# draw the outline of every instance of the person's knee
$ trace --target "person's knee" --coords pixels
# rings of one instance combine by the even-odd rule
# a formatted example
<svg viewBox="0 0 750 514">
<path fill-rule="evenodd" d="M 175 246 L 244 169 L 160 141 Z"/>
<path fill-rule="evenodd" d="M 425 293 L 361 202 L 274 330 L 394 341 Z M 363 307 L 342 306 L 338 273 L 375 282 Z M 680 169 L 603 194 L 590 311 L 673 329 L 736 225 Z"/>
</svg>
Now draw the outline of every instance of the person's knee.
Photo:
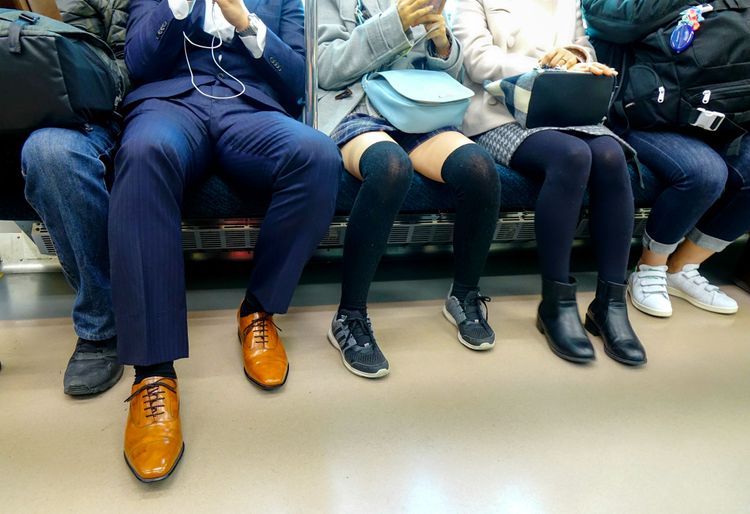
<svg viewBox="0 0 750 514">
<path fill-rule="evenodd" d="M 36 130 L 30 135 L 23 145 L 21 154 L 22 172 L 28 181 L 38 181 L 40 186 L 52 186 L 59 178 L 67 178 L 76 171 L 75 166 L 71 166 L 72 153 L 80 150 L 82 134 L 72 129 L 50 128 Z"/>
<path fill-rule="evenodd" d="M 343 166 L 340 151 L 332 140 L 319 131 L 303 126 L 294 137 L 285 142 L 284 147 L 285 164 L 286 172 L 298 174 L 300 180 L 311 183 L 325 182 L 332 184 L 338 182 L 340 172 Z"/>
<path fill-rule="evenodd" d="M 285 166 L 283 183 L 301 185 L 298 201 L 303 202 L 312 208 L 326 206 L 334 209 L 340 176 L 344 172 L 340 151 L 332 140 L 320 132 L 311 129 L 301 131 L 300 136 L 287 144 L 286 155 L 288 159 Z"/>
<path fill-rule="evenodd" d="M 153 131 L 130 130 L 125 133 L 115 159 L 115 179 L 113 190 L 122 190 L 122 185 L 126 182 L 130 185 L 126 188 L 136 194 L 142 190 L 151 188 L 155 185 L 169 185 L 170 189 L 179 188 L 184 182 L 184 169 L 189 161 L 193 150 L 184 138 L 167 130 L 157 133 Z"/>
<path fill-rule="evenodd" d="M 87 183 L 94 179 L 100 179 L 103 188 L 106 169 L 97 152 L 88 142 L 85 135 L 75 129 L 47 128 L 34 131 L 23 145 L 21 153 L 22 173 L 25 179 L 24 193 L 28 202 L 37 209 L 45 202 L 54 198 L 63 198 L 81 201 L 86 189 L 81 187 L 81 183 Z"/>
<path fill-rule="evenodd" d="M 548 157 L 553 160 L 552 165 L 548 166 L 546 172 L 545 181 L 556 185 L 563 190 L 568 191 L 578 191 L 586 188 L 590 176 L 592 161 L 592 154 L 589 145 L 584 141 L 577 138 L 574 138 L 560 150 L 555 154 Z"/>
<path fill-rule="evenodd" d="M 621 169 L 627 166 L 625 155 L 621 145 L 618 141 L 611 137 L 606 136 L 598 138 L 591 142 L 591 151 L 593 161 L 597 167 L 608 169 Z"/>
<path fill-rule="evenodd" d="M 379 190 L 389 195 L 400 196 L 405 195 L 411 184 L 413 173 L 413 167 L 408 155 L 397 143 L 389 141 L 380 141 L 371 146 L 361 155 L 359 167 L 363 179 L 367 184 L 371 184 Z"/>
<path fill-rule="evenodd" d="M 117 157 L 121 161 L 134 161 L 159 160 L 163 159 L 172 162 L 178 162 L 182 145 L 176 137 L 170 137 L 169 131 L 165 131 L 160 134 L 155 134 L 151 131 L 146 131 L 132 130 L 127 132 L 123 138 Z M 184 150 L 189 151 L 186 147 Z"/>
<path fill-rule="evenodd" d="M 719 198 L 727 185 L 728 175 L 728 169 L 726 164 L 717 153 L 714 158 L 703 161 L 683 170 L 685 178 L 679 186 L 680 188 L 689 192 L 697 198 L 714 201 Z"/>
<path fill-rule="evenodd" d="M 500 187 L 500 182 L 495 163 L 493 159 L 485 149 L 475 144 L 467 144 L 460 147 L 450 154 L 443 165 L 442 175 L 444 180 L 451 186 L 459 178 L 462 193 L 483 203 L 499 203 Z"/>
<path fill-rule="evenodd" d="M 595 140 L 591 143 L 592 161 L 592 173 L 591 182 L 603 187 L 622 189 L 630 189 L 630 176 L 625 155 L 620 143 L 613 138 L 609 137 L 603 137 Z"/>
</svg>

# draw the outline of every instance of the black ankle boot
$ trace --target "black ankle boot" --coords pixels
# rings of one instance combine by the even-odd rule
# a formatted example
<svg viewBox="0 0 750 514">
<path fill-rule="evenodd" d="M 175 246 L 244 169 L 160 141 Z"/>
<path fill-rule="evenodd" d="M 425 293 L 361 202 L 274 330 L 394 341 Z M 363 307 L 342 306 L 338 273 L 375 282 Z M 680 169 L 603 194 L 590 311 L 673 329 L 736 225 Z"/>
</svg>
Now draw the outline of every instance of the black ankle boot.
<svg viewBox="0 0 750 514">
<path fill-rule="evenodd" d="M 629 321 L 625 299 L 626 285 L 603 281 L 599 279 L 597 283 L 596 297 L 589 307 L 586 315 L 585 328 L 595 336 L 601 336 L 606 354 L 615 360 L 626 365 L 637 366 L 645 364 L 647 360 L 645 351 L 633 329 Z"/>
<path fill-rule="evenodd" d="M 566 360 L 577 363 L 585 363 L 595 360 L 595 355 L 593 347 L 587 336 L 580 319 L 576 298 L 576 282 L 571 277 L 571 282 L 567 284 L 543 279 L 542 301 L 538 310 L 537 327 L 541 333 L 545 335 L 550 349 L 558 356 Z"/>
</svg>

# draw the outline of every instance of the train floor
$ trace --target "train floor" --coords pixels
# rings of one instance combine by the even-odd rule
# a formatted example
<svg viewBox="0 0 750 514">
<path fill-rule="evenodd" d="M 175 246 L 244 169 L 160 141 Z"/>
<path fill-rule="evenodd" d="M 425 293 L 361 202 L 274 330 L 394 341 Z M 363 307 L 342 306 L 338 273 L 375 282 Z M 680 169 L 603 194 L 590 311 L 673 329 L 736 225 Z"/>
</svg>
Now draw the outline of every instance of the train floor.
<svg viewBox="0 0 750 514">
<path fill-rule="evenodd" d="M 62 376 L 76 337 L 68 316 L 73 295 L 59 274 L 4 275 L 0 281 L 0 511 L 5 513 L 172 512 L 345 513 L 395 512 L 402 513 L 746 513 L 750 507 L 750 296 L 728 282 L 726 260 L 709 265 L 709 273 L 741 304 L 738 315 L 724 316 L 701 311 L 675 298 L 674 315 L 670 320 L 652 318 L 631 309 L 631 318 L 648 352 L 648 365 L 633 370 L 608 359 L 596 338 L 597 361 L 582 367 L 555 358 L 534 326 L 539 281 L 531 250 L 492 256 L 482 290 L 492 298 L 489 318 L 499 337 L 494 350 L 474 353 L 457 342 L 454 328 L 441 316 L 442 299 L 450 283 L 450 258 L 438 256 L 425 266 L 409 257 L 389 257 L 372 288 L 370 312 L 378 339 L 391 364 L 391 375 L 379 380 L 362 379 L 349 373 L 325 337 L 336 304 L 338 265 L 335 259 L 317 258 L 307 271 L 289 313 L 276 319 L 290 359 L 290 377 L 283 390 L 271 393 L 259 390 L 244 377 L 234 315 L 243 290 L 242 263 L 188 265 L 190 358 L 177 363 L 186 451 L 178 469 L 168 480 L 151 485 L 136 482 L 123 460 L 122 443 L 132 368 L 114 388 L 95 398 L 73 399 L 62 393 Z M 585 255 L 575 273 L 581 283 L 579 301 L 582 312 L 593 297 L 595 275 Z"/>
</svg>

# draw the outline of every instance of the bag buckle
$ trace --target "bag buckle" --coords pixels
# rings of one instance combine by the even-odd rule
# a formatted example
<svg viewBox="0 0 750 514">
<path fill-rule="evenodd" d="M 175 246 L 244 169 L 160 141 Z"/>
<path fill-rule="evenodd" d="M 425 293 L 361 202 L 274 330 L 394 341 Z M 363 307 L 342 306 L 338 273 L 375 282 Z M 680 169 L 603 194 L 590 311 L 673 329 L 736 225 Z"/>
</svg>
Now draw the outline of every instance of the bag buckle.
<svg viewBox="0 0 750 514">
<path fill-rule="evenodd" d="M 717 130 L 722 124 L 726 117 L 724 113 L 714 111 L 710 111 L 703 108 L 698 108 L 699 114 L 696 120 L 690 123 L 692 125 L 712 132 Z"/>
<path fill-rule="evenodd" d="M 18 17 L 19 20 L 22 20 L 30 24 L 34 24 L 39 20 L 39 16 L 35 14 L 27 12 L 21 12 Z"/>
</svg>

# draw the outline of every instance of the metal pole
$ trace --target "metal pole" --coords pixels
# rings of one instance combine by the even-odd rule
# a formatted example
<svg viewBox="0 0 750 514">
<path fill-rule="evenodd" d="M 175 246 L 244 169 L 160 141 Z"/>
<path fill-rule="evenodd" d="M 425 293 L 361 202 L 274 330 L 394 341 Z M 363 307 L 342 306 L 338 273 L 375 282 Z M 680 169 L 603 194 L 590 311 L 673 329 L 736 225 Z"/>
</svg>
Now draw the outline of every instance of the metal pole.
<svg viewBox="0 0 750 514">
<path fill-rule="evenodd" d="M 318 77 L 317 66 L 318 44 L 317 46 L 318 30 L 318 23 L 317 0 L 304 0 L 304 23 L 306 54 L 306 76 L 305 99 L 304 120 L 306 124 L 314 128 L 318 127 L 317 97 Z"/>
</svg>

